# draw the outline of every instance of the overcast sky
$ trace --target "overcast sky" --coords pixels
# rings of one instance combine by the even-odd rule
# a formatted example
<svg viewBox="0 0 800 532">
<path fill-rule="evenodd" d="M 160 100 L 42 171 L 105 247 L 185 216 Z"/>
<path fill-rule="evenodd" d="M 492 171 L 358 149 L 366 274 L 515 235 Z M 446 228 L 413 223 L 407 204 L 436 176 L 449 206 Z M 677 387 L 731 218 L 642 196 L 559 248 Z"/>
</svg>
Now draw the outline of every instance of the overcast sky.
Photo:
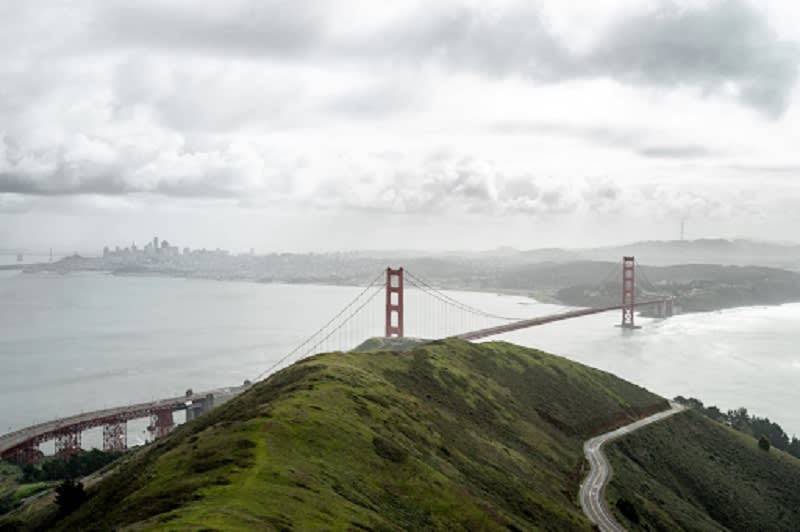
<svg viewBox="0 0 800 532">
<path fill-rule="evenodd" d="M 800 58 L 800 3 L 794 0 L 660 1 L 635 0 L 362 2 L 345 0 L 108 1 L 0 1 L 0 248 L 95 251 L 103 245 L 141 243 L 155 235 L 183 245 L 266 251 L 401 248 L 570 247 L 679 237 L 680 220 L 685 217 L 687 237 L 745 237 L 797 241 L 800 224 L 800 92 L 797 81 Z"/>
</svg>

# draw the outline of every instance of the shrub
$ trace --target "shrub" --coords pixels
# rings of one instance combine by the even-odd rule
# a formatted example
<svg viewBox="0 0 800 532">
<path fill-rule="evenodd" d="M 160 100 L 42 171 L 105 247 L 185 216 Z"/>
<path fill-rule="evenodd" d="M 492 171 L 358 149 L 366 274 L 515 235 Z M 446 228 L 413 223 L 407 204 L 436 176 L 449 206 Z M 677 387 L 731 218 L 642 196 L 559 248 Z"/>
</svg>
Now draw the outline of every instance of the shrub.
<svg viewBox="0 0 800 532">
<path fill-rule="evenodd" d="M 72 479 L 65 479 L 56 489 L 56 503 L 63 514 L 68 514 L 77 509 L 87 498 L 82 482 L 76 482 Z"/>
<path fill-rule="evenodd" d="M 402 463 L 406 461 L 407 457 L 407 452 L 402 448 L 393 442 L 377 436 L 375 436 L 372 441 L 374 449 L 377 455 L 383 458 L 396 463 Z"/>
<path fill-rule="evenodd" d="M 633 503 L 627 499 L 622 498 L 617 501 L 616 505 L 621 514 L 627 518 L 630 522 L 637 524 L 639 523 L 639 518 L 638 513 Z"/>
<path fill-rule="evenodd" d="M 759 448 L 765 451 L 769 451 L 771 445 L 769 439 L 764 435 L 762 435 L 759 439 L 758 444 Z"/>
</svg>

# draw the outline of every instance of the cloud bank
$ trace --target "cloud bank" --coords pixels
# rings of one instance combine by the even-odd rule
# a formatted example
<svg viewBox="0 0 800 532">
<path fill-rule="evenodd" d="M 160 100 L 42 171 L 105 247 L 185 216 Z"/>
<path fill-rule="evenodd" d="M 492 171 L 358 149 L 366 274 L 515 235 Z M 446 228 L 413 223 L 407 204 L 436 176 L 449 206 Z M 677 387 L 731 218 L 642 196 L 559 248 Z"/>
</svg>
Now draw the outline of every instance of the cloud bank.
<svg viewBox="0 0 800 532">
<path fill-rule="evenodd" d="M 656 1 L 630 5 L 609 0 L 602 24 L 589 24 L 561 3 L 507 1 L 489 5 L 473 1 L 411 2 L 378 5 L 346 0 L 330 1 L 238 0 L 224 4 L 183 0 L 106 2 L 97 0 L 66 7 L 42 1 L 0 7 L 0 211 L 11 214 L 40 204 L 22 199 L 87 197 L 128 198 L 218 201 L 243 208 L 403 214 L 529 215 L 539 217 L 640 215 L 655 212 L 670 216 L 689 211 L 722 217 L 733 211 L 725 203 L 750 201 L 725 191 L 724 183 L 749 175 L 776 175 L 763 168 L 798 168 L 787 139 L 800 129 L 795 103 L 800 36 L 777 30 L 771 10 L 746 0 Z"/>
</svg>

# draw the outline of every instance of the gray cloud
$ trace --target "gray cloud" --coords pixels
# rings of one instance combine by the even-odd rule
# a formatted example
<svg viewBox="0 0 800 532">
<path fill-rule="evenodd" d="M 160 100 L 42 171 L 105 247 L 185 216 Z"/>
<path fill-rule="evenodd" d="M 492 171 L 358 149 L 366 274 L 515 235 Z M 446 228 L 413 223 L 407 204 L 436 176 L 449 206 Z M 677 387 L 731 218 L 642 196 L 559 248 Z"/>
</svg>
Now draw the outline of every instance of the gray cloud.
<svg viewBox="0 0 800 532">
<path fill-rule="evenodd" d="M 493 76 L 519 75 L 545 84 L 578 79 L 611 78 L 627 84 L 661 87 L 693 86 L 708 94 L 718 92 L 730 83 L 742 102 L 770 116 L 779 116 L 789 106 L 791 91 L 796 83 L 800 49 L 797 44 L 781 42 L 764 17 L 746 0 L 715 0 L 699 7 L 687 8 L 665 0 L 659 9 L 623 18 L 606 31 L 587 52 L 575 53 L 553 35 L 540 9 L 526 2 L 515 4 L 500 12 L 462 7 L 456 9 L 432 9 L 424 14 L 415 12 L 404 22 L 380 29 L 367 43 L 356 41 L 345 48 L 348 54 L 372 54 L 381 62 L 390 64 L 399 60 L 410 60 L 417 64 L 436 63 Z"/>
<path fill-rule="evenodd" d="M 538 7 L 527 2 L 521 2 L 505 10 L 492 12 L 464 7 L 452 9 L 433 8 L 424 13 L 415 12 L 406 20 L 389 28 L 384 28 L 371 38 L 368 47 L 358 46 L 382 58 L 400 57 L 421 63 L 432 61 L 496 76 L 520 73 L 538 80 L 556 81 L 564 77 L 573 67 L 573 61 L 560 42 L 553 37 Z"/>
<path fill-rule="evenodd" d="M 658 131 L 641 128 L 634 128 L 543 122 L 500 122 L 489 127 L 490 132 L 512 135 L 543 135 L 582 139 L 593 144 L 628 150 L 647 158 L 680 158 L 691 159 L 718 156 L 720 152 L 702 145 L 675 141 Z"/>
<path fill-rule="evenodd" d="M 0 173 L 0 194 L 17 194 L 37 196 L 54 196 L 88 194 L 109 195 L 121 195 L 134 192 L 123 180 L 108 176 L 86 178 L 71 182 L 66 179 L 66 174 L 72 173 L 63 168 L 64 173 L 51 175 L 36 181 L 17 175 L 5 173 Z"/>
<path fill-rule="evenodd" d="M 292 183 L 305 171 L 282 162 L 279 149 L 234 147 L 230 133 L 252 127 L 260 133 L 324 121 L 331 116 L 377 119 L 422 108 L 427 87 L 414 77 L 423 69 L 461 70 L 489 77 L 519 76 L 537 83 L 555 83 L 568 80 L 611 78 L 636 86 L 695 87 L 710 95 L 733 90 L 741 101 L 772 117 L 785 111 L 797 74 L 797 47 L 780 42 L 762 15 L 744 0 L 718 0 L 682 10 L 665 1 L 660 9 L 622 18 L 583 52 L 577 54 L 555 36 L 539 8 L 523 1 L 501 10 L 470 7 L 422 7 L 373 31 L 342 32 L 342 21 L 354 16 L 345 3 L 302 0 L 239 1 L 227 6 L 179 0 L 170 2 L 87 2 L 82 9 L 46 9 L 48 2 L 1 13 L 0 38 L 6 47 L 0 66 L 0 193 L 37 196 L 157 194 L 173 197 L 211 197 L 249 199 L 249 195 L 289 196 Z M 610 188 L 578 193 L 546 180 L 507 175 L 470 160 L 408 161 L 402 147 L 389 146 L 400 153 L 388 164 L 401 167 L 354 174 L 339 168 L 340 187 L 321 169 L 318 204 L 428 212 L 459 206 L 471 212 L 565 213 L 579 209 L 583 201 L 593 209 L 608 210 L 616 200 Z M 628 150 L 647 158 L 684 159 L 720 155 L 706 146 L 635 129 L 539 123 L 493 125 L 494 133 L 558 135 Z M 286 69 L 263 73 L 276 64 L 291 69 L 320 71 L 334 79 L 348 68 L 357 74 L 333 91 L 317 93 L 302 76 L 287 82 Z M 24 39 L 26 30 L 36 30 L 42 39 Z M 352 186 L 364 188 L 361 196 L 351 197 Z"/>
<path fill-rule="evenodd" d="M 92 22 L 93 34 L 92 41 L 98 40 L 109 45 L 191 51 L 202 51 L 217 54 L 271 55 L 277 57 L 307 53 L 317 48 L 326 33 L 326 20 L 329 13 L 325 4 L 308 0 L 265 0 L 219 4 L 180 0 L 169 2 L 147 0 L 133 1 L 99 2 Z"/>
<path fill-rule="evenodd" d="M 363 117 L 372 118 L 419 110 L 424 107 L 425 99 L 416 86 L 409 80 L 391 79 L 393 80 L 376 83 L 371 83 L 364 87 L 351 90 L 347 93 L 334 98 L 325 106 L 327 110 L 337 114 L 353 117 Z"/>
<path fill-rule="evenodd" d="M 561 181 L 527 174 L 506 174 L 499 172 L 486 161 L 453 153 L 433 152 L 416 165 L 398 169 L 386 166 L 379 174 L 366 179 L 362 175 L 352 174 L 344 178 L 333 177 L 324 181 L 307 196 L 308 205 L 361 211 L 403 214 L 421 214 L 444 215 L 450 213 L 463 213 L 489 215 L 522 214 L 547 217 L 572 213 L 581 208 L 583 201 L 573 188 Z"/>
<path fill-rule="evenodd" d="M 259 181 L 253 183 L 252 176 L 263 165 L 263 160 L 248 153 L 216 144 L 206 146 L 206 151 L 194 152 L 185 149 L 185 144 L 175 151 L 163 151 L 156 154 L 149 153 L 145 150 L 126 150 L 124 138 L 117 144 L 109 144 L 101 139 L 87 139 L 78 135 L 66 139 L 61 148 L 39 151 L 25 151 L 14 139 L 0 138 L 0 194 L 10 194 L 36 196 L 69 196 L 86 195 L 119 196 L 134 194 L 157 194 L 173 197 L 204 198 L 232 198 L 246 195 L 254 190 L 278 190 L 286 184 L 267 171 L 258 176 Z M 268 177 L 273 187 L 266 187 L 263 180 Z"/>
<path fill-rule="evenodd" d="M 739 164 L 735 165 L 729 165 L 728 168 L 744 173 L 750 174 L 757 173 L 792 175 L 800 176 L 800 165 L 796 164 L 773 165 L 755 164 Z"/>
<path fill-rule="evenodd" d="M 368 34 L 333 31 L 337 18 L 357 8 L 345 2 L 322 3 L 306 0 L 291 2 L 280 0 L 239 2 L 224 9 L 182 1 L 172 2 L 101 2 L 92 20 L 86 46 L 163 49 L 223 55 L 267 56 L 280 61 L 298 61 L 310 64 L 379 63 L 391 68 L 400 63 L 423 65 L 431 63 L 492 76 L 519 75 L 544 84 L 577 79 L 611 78 L 627 84 L 661 87 L 693 86 L 710 95 L 731 88 L 742 102 L 770 116 L 779 116 L 789 106 L 791 91 L 796 83 L 800 49 L 796 43 L 782 43 L 761 12 L 746 0 L 715 0 L 693 7 L 679 6 L 671 0 L 664 0 L 657 9 L 623 17 L 596 40 L 586 52 L 575 53 L 552 32 L 538 5 L 520 1 L 503 8 L 486 9 L 452 5 L 418 8 L 400 20 L 394 20 Z"/>
<path fill-rule="evenodd" d="M 593 180 L 588 180 L 582 193 L 582 197 L 590 211 L 603 214 L 616 213 L 621 211 L 624 203 L 623 190 L 618 184 L 608 179 L 597 179 Z"/>
<path fill-rule="evenodd" d="M 702 146 L 696 145 L 685 145 L 677 144 L 675 145 L 653 145 L 641 147 L 636 149 L 639 154 L 646 157 L 659 158 L 690 159 L 708 157 L 719 153 Z"/>
<path fill-rule="evenodd" d="M 582 75 L 609 76 L 624 82 L 664 86 L 692 85 L 710 91 L 717 91 L 727 82 L 734 83 L 742 101 L 772 116 L 780 115 L 788 106 L 790 94 L 796 80 L 800 50 L 796 44 L 783 43 L 769 26 L 765 18 L 744 0 L 716 0 L 701 8 L 688 9 L 666 2 L 656 11 L 621 20 L 610 29 L 606 37 L 580 62 Z"/>
<path fill-rule="evenodd" d="M 16 194 L 30 196 L 66 196 L 89 195 L 116 196 L 153 193 L 171 197 L 196 198 L 238 198 L 241 192 L 225 186 L 226 184 L 215 177 L 199 180 L 195 178 L 179 179 L 159 181 L 150 185 L 136 185 L 119 176 L 112 175 L 71 180 L 65 179 L 65 175 L 56 173 L 36 181 L 11 174 L 0 174 L 0 194 Z"/>
</svg>

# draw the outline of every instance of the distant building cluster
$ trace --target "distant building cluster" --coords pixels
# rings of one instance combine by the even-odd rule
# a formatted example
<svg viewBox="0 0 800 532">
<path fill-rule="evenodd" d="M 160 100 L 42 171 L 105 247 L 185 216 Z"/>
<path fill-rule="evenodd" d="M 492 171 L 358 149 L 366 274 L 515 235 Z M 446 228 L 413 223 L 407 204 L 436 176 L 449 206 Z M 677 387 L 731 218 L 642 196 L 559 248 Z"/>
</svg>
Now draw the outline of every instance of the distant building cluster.
<svg viewBox="0 0 800 532">
<path fill-rule="evenodd" d="M 124 248 L 118 246 L 113 249 L 107 246 L 103 248 L 102 260 L 102 266 L 109 269 L 126 268 L 157 268 L 162 269 L 193 270 L 199 268 L 218 267 L 231 256 L 230 251 L 219 249 L 212 250 L 200 249 L 193 250 L 188 247 L 181 248 L 166 241 L 155 237 L 140 248 L 135 242 Z"/>
<path fill-rule="evenodd" d="M 154 237 L 152 241 L 148 242 L 143 248 L 139 248 L 134 241 L 130 247 L 121 248 L 118 246 L 112 250 L 107 246 L 103 248 L 103 258 L 127 258 L 133 256 L 153 257 L 155 256 L 174 257 L 181 254 L 180 247 L 171 245 L 166 239 L 159 242 L 159 237 Z M 192 252 L 189 248 L 184 248 L 184 255 Z"/>
<path fill-rule="evenodd" d="M 133 243 L 126 247 L 104 247 L 102 256 L 82 257 L 77 254 L 63 259 L 54 264 L 31 267 L 27 271 L 105 271 L 120 274 L 150 274 L 194 278 L 225 280 L 246 280 L 262 282 L 325 282 L 339 284 L 359 284 L 385 264 L 385 259 L 354 253 L 314 254 L 275 253 L 257 255 L 254 248 L 242 253 L 235 253 L 222 249 L 192 249 L 175 245 L 156 237 L 142 246 Z"/>
</svg>

